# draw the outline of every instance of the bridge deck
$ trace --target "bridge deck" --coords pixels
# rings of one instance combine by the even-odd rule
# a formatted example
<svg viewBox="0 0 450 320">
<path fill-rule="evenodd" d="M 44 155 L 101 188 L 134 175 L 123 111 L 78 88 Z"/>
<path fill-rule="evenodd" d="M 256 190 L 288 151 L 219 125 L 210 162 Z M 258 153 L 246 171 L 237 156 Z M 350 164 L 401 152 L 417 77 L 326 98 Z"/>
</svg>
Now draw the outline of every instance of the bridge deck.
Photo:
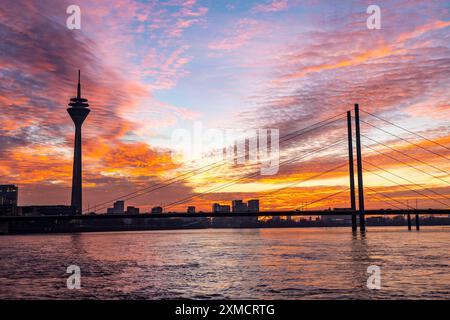
<svg viewBox="0 0 450 320">
<path fill-rule="evenodd" d="M 13 221 L 26 221 L 49 220 L 71 220 L 120 219 L 150 219 L 173 218 L 183 218 L 222 217 L 261 217 L 284 216 L 324 216 L 328 215 L 341 216 L 339 215 L 346 216 L 353 214 L 359 214 L 359 211 L 345 210 L 347 211 L 310 211 L 266 211 L 254 213 L 223 213 L 201 212 L 193 214 L 189 213 L 181 213 L 173 212 L 169 213 L 153 214 L 123 215 L 108 215 L 104 214 L 92 215 L 64 216 L 4 216 L 0 217 L 0 222 Z M 382 215 L 380 216 L 413 214 L 426 215 L 450 215 L 450 209 L 444 209 L 439 210 L 435 209 L 428 209 L 422 210 L 365 210 L 364 215 Z"/>
</svg>

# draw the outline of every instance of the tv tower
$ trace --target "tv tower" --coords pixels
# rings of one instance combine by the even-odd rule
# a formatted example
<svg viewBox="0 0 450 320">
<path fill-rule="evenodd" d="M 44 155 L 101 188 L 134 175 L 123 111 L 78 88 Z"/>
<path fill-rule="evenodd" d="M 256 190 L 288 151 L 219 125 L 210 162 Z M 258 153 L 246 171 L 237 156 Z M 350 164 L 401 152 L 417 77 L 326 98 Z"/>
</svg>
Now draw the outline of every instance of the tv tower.
<svg viewBox="0 0 450 320">
<path fill-rule="evenodd" d="M 81 128 L 84 121 L 90 112 L 88 101 L 87 99 L 81 98 L 80 71 L 78 69 L 78 76 L 77 97 L 70 99 L 69 107 L 67 110 L 75 125 L 75 133 L 74 154 L 73 171 L 72 184 L 71 205 L 75 210 L 75 214 L 82 214 L 82 132 Z"/>
</svg>

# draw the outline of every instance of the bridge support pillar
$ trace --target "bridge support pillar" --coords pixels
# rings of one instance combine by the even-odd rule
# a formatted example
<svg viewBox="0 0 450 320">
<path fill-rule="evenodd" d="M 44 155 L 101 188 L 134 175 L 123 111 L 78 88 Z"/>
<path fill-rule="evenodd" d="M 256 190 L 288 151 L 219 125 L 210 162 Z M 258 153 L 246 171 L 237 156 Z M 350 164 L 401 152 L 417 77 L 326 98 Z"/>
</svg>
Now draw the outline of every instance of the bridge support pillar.
<svg viewBox="0 0 450 320">
<path fill-rule="evenodd" d="M 408 230 L 411 231 L 411 215 L 409 214 L 407 214 L 407 220 L 408 226 Z"/>
<path fill-rule="evenodd" d="M 353 147 L 352 135 L 351 116 L 351 112 L 347 110 L 347 118 L 348 140 L 348 153 L 349 167 L 350 187 L 350 191 L 351 209 L 353 212 L 351 217 L 352 219 L 352 230 L 353 232 L 357 231 L 356 207 L 356 203 L 354 174 L 354 170 Z"/>
<path fill-rule="evenodd" d="M 416 230 L 419 231 L 420 229 L 419 214 L 416 214 L 415 219 L 416 226 Z"/>
<path fill-rule="evenodd" d="M 355 120 L 356 142 L 357 163 L 358 183 L 359 209 L 360 229 L 361 233 L 366 231 L 365 224 L 365 219 L 364 210 L 365 212 L 364 203 L 364 196 L 363 181 L 362 158 L 361 146 L 360 131 L 360 124 L 359 105 L 355 103 L 355 110 L 354 108 L 355 116 Z"/>
</svg>

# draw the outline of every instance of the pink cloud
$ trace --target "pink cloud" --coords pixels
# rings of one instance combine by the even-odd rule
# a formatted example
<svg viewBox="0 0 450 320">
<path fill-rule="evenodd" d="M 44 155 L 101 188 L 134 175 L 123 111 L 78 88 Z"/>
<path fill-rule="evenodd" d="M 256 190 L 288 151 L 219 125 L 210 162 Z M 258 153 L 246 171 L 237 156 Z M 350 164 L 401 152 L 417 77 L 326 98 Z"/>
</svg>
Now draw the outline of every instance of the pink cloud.
<svg viewBox="0 0 450 320">
<path fill-rule="evenodd" d="M 260 4 L 255 6 L 253 9 L 254 12 L 261 12 L 265 13 L 282 11 L 288 9 L 288 0 L 273 0 L 264 4 Z"/>
<path fill-rule="evenodd" d="M 229 51 L 237 49 L 245 45 L 262 30 L 260 24 L 255 20 L 245 18 L 238 21 L 234 27 L 234 29 L 228 30 L 224 38 L 213 42 L 208 45 L 208 49 L 216 51 Z"/>
</svg>

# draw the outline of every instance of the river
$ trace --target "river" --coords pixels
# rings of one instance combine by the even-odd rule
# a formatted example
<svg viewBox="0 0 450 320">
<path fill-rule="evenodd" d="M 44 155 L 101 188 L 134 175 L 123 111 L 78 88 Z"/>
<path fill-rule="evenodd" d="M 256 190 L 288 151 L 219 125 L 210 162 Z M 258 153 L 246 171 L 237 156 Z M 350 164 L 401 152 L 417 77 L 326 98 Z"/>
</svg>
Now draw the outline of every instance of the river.
<svg viewBox="0 0 450 320">
<path fill-rule="evenodd" d="M 424 227 L 419 231 L 407 231 L 405 227 L 371 227 L 365 235 L 354 234 L 347 228 L 234 229 L 215 229 L 160 231 L 36 235 L 0 236 L 0 299 L 7 299 L 270 299 L 450 299 L 450 227 Z M 81 289 L 68 290 L 66 281 L 70 275 L 66 271 L 71 264 L 80 267 Z M 370 265 L 379 267 L 381 279 L 379 291 L 367 289 L 368 269 Z"/>
</svg>

